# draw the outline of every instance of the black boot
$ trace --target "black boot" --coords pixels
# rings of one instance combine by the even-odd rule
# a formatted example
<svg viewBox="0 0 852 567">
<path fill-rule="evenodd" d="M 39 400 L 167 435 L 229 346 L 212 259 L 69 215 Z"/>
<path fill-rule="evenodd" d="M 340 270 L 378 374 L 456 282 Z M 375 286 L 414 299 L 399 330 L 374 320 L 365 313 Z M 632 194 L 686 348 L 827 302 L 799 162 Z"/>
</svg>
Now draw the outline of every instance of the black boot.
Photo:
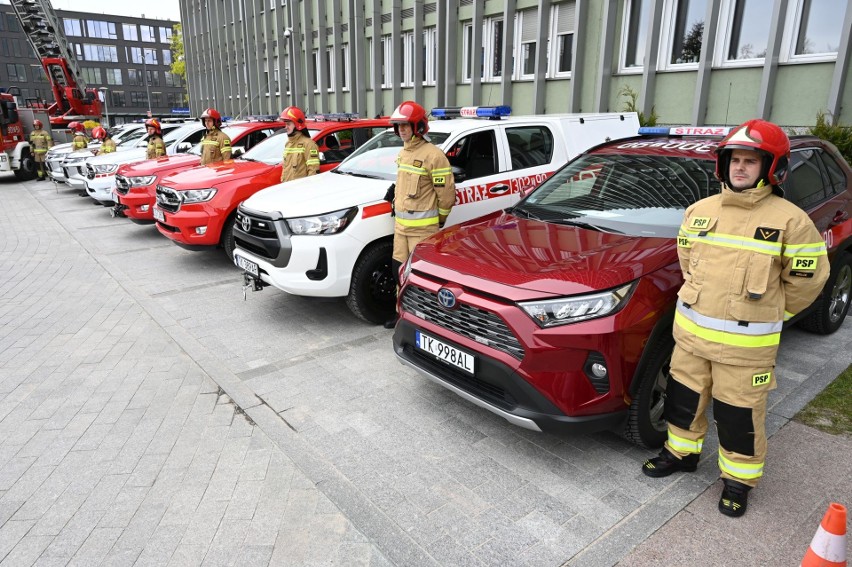
<svg viewBox="0 0 852 567">
<path fill-rule="evenodd" d="M 642 468 L 642 472 L 647 476 L 655 478 L 665 477 L 679 471 L 686 472 L 692 472 L 696 471 L 699 458 L 699 454 L 691 454 L 680 459 L 664 448 L 660 452 L 659 456 L 645 461 Z"/>
<path fill-rule="evenodd" d="M 748 492 L 751 490 L 751 487 L 740 482 L 728 479 L 723 479 L 724 486 L 718 506 L 721 513 L 731 517 L 740 517 L 745 514 L 747 507 Z"/>
</svg>

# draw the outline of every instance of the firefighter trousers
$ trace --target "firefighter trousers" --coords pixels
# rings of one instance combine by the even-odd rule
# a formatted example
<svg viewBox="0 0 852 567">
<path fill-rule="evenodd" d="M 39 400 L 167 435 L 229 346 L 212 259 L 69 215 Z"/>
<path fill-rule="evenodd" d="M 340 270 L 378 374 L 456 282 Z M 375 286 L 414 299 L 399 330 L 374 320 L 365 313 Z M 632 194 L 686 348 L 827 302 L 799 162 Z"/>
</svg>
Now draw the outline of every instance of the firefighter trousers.
<svg viewBox="0 0 852 567">
<path fill-rule="evenodd" d="M 719 363 L 692 354 L 676 345 L 672 356 L 671 377 L 666 388 L 665 415 L 668 422 L 668 438 L 665 444 L 667 450 L 681 458 L 690 454 L 700 454 L 709 423 L 704 413 L 712 398 L 713 412 L 719 438 L 719 453 L 718 460 L 721 476 L 754 487 L 762 476 L 767 447 L 765 428 L 766 406 L 769 391 L 776 387 L 775 366 L 755 367 L 738 366 Z"/>
</svg>

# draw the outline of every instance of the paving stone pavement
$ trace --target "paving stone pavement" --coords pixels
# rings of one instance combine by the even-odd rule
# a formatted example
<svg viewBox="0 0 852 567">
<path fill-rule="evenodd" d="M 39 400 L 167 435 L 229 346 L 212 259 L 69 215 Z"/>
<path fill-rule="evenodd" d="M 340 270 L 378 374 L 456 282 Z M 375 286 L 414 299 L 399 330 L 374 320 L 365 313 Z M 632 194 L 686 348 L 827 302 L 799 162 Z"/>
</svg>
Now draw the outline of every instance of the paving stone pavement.
<svg viewBox="0 0 852 567">
<path fill-rule="evenodd" d="M 151 227 L 109 217 L 106 209 L 62 186 L 0 178 L 3 253 L 0 264 L 0 555 L 7 564 L 103 564 L 448 565 L 613 565 L 705 490 L 719 476 L 712 459 L 703 460 L 697 475 L 659 480 L 642 476 L 639 466 L 649 454 L 611 433 L 560 437 L 521 430 L 424 379 L 395 361 L 389 331 L 359 322 L 341 301 L 293 297 L 270 288 L 243 299 L 240 275 L 220 250 L 192 252 L 175 247 Z M 792 331 L 785 332 L 782 384 L 771 396 L 770 432 L 787 422 L 790 410 L 813 392 L 809 370 L 831 352 L 836 339 Z M 840 330 L 849 342 L 849 323 Z"/>
</svg>

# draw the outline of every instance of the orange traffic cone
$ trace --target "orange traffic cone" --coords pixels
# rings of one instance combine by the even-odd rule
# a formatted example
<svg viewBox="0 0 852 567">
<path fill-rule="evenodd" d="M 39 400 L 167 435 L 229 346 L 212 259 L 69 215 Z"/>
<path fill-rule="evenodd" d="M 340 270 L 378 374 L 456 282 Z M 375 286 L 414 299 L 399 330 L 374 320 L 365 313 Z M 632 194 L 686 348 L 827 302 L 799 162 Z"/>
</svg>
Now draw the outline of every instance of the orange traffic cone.
<svg viewBox="0 0 852 567">
<path fill-rule="evenodd" d="M 842 504 L 831 503 L 801 563 L 801 567 L 846 567 L 846 532 L 847 510 Z"/>
</svg>

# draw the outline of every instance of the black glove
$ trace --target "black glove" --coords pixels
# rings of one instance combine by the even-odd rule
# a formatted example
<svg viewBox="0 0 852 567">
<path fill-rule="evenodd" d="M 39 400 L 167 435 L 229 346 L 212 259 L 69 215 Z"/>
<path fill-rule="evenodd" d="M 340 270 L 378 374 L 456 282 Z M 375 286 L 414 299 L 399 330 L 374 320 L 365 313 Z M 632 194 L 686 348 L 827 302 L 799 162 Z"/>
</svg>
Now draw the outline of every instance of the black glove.
<svg viewBox="0 0 852 567">
<path fill-rule="evenodd" d="M 386 193 L 383 199 L 388 202 L 393 203 L 395 194 L 395 183 L 391 184 Z"/>
</svg>

